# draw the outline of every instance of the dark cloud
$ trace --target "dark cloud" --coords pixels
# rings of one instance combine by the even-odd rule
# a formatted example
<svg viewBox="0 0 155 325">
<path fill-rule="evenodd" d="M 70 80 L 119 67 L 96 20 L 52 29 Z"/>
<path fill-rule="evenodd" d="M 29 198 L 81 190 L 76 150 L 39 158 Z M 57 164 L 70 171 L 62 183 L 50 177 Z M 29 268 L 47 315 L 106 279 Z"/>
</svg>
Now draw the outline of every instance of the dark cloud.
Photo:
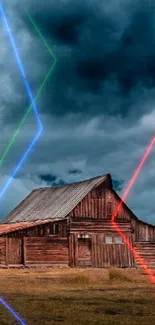
<svg viewBox="0 0 155 325">
<path fill-rule="evenodd" d="M 53 186 L 64 185 L 65 183 L 64 181 L 57 176 L 50 174 L 45 174 L 43 175 L 39 175 L 39 176 L 41 180 L 42 181 L 46 182 L 48 185 Z"/>
<path fill-rule="evenodd" d="M 82 112 L 87 116 L 95 116 L 96 114 L 113 115 L 120 114 L 124 119 L 132 118 L 134 109 L 133 105 L 136 101 L 143 100 L 144 89 L 149 94 L 150 89 L 153 89 L 155 80 L 155 53 L 154 46 L 155 42 L 154 15 L 154 10 L 150 10 L 145 0 L 133 2 L 126 2 L 121 8 L 121 3 L 118 2 L 118 10 L 115 5 L 113 10 L 103 5 L 98 0 L 96 3 L 85 1 L 79 1 L 74 7 L 69 0 L 54 5 L 48 1 L 43 5 L 36 2 L 28 3 L 26 7 L 29 13 L 34 20 L 51 47 L 54 47 L 54 52 L 58 61 L 54 71 L 49 79 L 43 92 L 39 103 L 43 113 L 58 116 L 64 116 L 70 114 L 78 114 Z M 30 84 L 35 94 L 40 84 L 51 65 L 53 59 L 43 44 L 23 8 L 17 11 L 21 20 L 20 27 L 25 28 L 30 34 L 32 39 L 31 44 L 31 55 L 22 55 L 25 62 L 25 66 Z M 21 110 L 21 101 L 16 103 L 15 110 L 20 117 Z M 142 107 L 136 113 L 135 119 L 139 118 L 144 112 L 146 108 Z M 19 87 L 16 76 L 16 81 L 17 87 L 24 98 L 25 94 L 25 90 Z"/>
<path fill-rule="evenodd" d="M 78 169 L 71 169 L 73 170 L 69 170 L 69 174 L 75 175 L 83 173 L 82 172 L 82 171 Z"/>
<path fill-rule="evenodd" d="M 1 216 L 5 214 L 7 209 L 11 209 L 34 188 L 68 183 L 110 172 L 113 177 L 113 183 L 116 190 L 123 192 L 151 139 L 154 135 L 155 103 L 155 24 L 154 20 L 155 6 L 144 0 L 117 0 L 108 1 L 80 0 L 74 2 L 70 0 L 62 0 L 55 2 L 48 0 L 44 2 L 19 0 L 10 1 L 6 0 L 7 8 L 7 13 L 28 81 L 34 97 L 50 67 L 53 63 L 53 59 L 28 17 L 25 8 L 36 23 L 46 41 L 52 49 L 57 59 L 57 63 L 46 85 L 36 103 L 44 128 L 42 135 L 14 179 L 13 184 L 1 205 Z M 2 154 L 14 134 L 17 125 L 26 111 L 29 101 L 16 61 L 2 25 L 0 32 L 1 41 L 0 62 L 0 83 L 1 87 L 0 106 L 0 132 L 1 137 L 0 150 Z M 137 184 L 131 193 L 129 205 L 138 216 L 146 220 L 153 220 L 154 174 L 154 167 L 150 160 L 147 168 Z M 33 110 L 19 132 L 15 142 L 8 153 L 1 167 L 0 183 L 1 189 L 37 132 L 36 119 Z"/>
<path fill-rule="evenodd" d="M 119 81 L 120 87 L 120 93 L 122 93 L 122 101 L 123 99 L 123 95 L 129 95 L 128 93 L 138 85 L 141 87 L 144 86 L 149 88 L 154 86 L 155 78 L 154 60 L 155 56 L 154 43 L 155 45 L 155 34 L 154 11 L 148 11 L 146 7 L 142 6 L 134 11 L 130 19 L 128 26 L 124 28 L 124 31 L 117 41 L 117 46 L 114 47 L 110 46 L 114 39 L 114 35 L 117 29 L 115 31 L 115 21 L 113 21 L 113 29 L 108 28 L 108 19 L 106 19 L 106 25 L 104 14 L 102 26 L 101 26 L 100 21 L 94 16 L 95 25 L 101 27 L 99 33 L 96 33 L 98 42 L 93 37 L 94 43 L 94 47 L 93 52 L 88 53 L 88 49 L 86 58 L 82 61 L 77 62 L 82 76 L 88 80 L 88 86 L 91 79 L 98 85 L 102 85 L 104 81 L 110 77 L 110 75 L 115 75 L 115 78 Z M 105 17 L 108 18 L 112 23 L 112 17 Z M 88 48 L 91 48 L 92 44 L 88 44 Z M 93 34 L 93 29 L 89 32 Z M 107 37 L 107 29 L 108 29 L 108 33 L 109 37 Z M 108 45 L 110 49 L 107 53 Z M 105 44 L 105 38 L 106 40 L 106 47 Z"/>
<path fill-rule="evenodd" d="M 55 39 L 60 41 L 66 44 L 69 44 L 74 45 L 78 43 L 78 38 L 80 30 L 81 25 L 85 22 L 85 17 L 83 14 L 77 15 L 79 14 L 72 14 L 74 15 L 70 16 L 67 15 L 60 19 L 60 18 L 53 22 L 50 18 L 50 21 L 47 20 L 48 17 L 46 15 L 46 24 L 42 24 L 41 28 L 46 35 L 54 37 Z"/>
<path fill-rule="evenodd" d="M 112 179 L 113 189 L 114 187 L 115 191 L 119 191 L 118 192 L 122 190 L 123 188 L 124 183 L 123 180 L 118 180 Z"/>
<path fill-rule="evenodd" d="M 45 174 L 47 175 L 39 175 L 39 177 L 42 178 L 40 179 L 49 183 L 55 182 L 57 178 L 55 175 Z"/>
<path fill-rule="evenodd" d="M 87 87 L 94 92 L 99 90 L 101 91 L 100 87 L 102 86 L 103 81 L 107 79 L 108 75 L 108 71 L 107 71 L 105 63 L 103 58 L 101 59 L 96 59 L 85 60 L 80 62 L 77 62 L 77 66 L 76 70 L 78 75 L 81 78 L 87 79 Z"/>
<path fill-rule="evenodd" d="M 124 118 L 133 116 L 133 104 L 138 100 L 144 88 L 148 91 L 154 87 L 155 75 L 155 53 L 154 46 L 155 42 L 154 21 L 154 11 L 149 10 L 145 1 L 135 1 L 134 7 L 127 2 L 117 14 L 118 18 L 116 18 L 116 10 L 109 10 L 97 2 L 95 11 L 93 1 L 91 4 L 87 1 L 79 2 L 75 9 L 69 1 L 53 7 L 48 1 L 45 7 L 32 5 L 30 12 L 40 28 L 45 38 L 56 45 L 55 55 L 57 56 L 58 62 L 54 75 L 50 79 L 42 95 L 42 103 L 44 103 L 44 112 L 57 116 L 77 113 L 82 112 L 87 115 L 92 116 L 99 114 L 114 115 L 118 114 Z M 137 119 L 144 113 L 143 108 L 137 112 Z M 83 97 L 87 95 L 86 99 Z"/>
</svg>

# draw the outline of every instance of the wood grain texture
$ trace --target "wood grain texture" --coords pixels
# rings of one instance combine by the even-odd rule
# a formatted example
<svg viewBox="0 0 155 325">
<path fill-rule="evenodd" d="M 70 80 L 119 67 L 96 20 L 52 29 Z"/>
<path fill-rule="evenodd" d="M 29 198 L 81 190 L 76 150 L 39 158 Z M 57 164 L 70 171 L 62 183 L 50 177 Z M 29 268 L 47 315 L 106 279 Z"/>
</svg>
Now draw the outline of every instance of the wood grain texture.
<svg viewBox="0 0 155 325">
<path fill-rule="evenodd" d="M 47 221 L 46 223 L 29 226 L 24 228 L 16 229 L 14 225 L 7 234 L 1 233 L 0 238 L 0 265 L 22 264 L 25 265 L 37 265 L 41 264 L 48 265 L 68 265 L 71 267 L 96 267 L 100 268 L 107 267 L 140 267 L 139 261 L 136 261 L 133 253 L 125 242 L 120 243 L 116 243 L 116 239 L 119 235 L 111 222 L 111 216 L 121 199 L 113 189 L 110 179 L 106 179 L 103 183 L 93 187 L 85 196 L 83 194 L 81 201 L 68 214 L 65 219 L 54 221 Z M 116 219 L 117 225 L 126 238 L 131 246 L 135 248 L 139 254 L 145 258 L 151 266 L 155 266 L 155 227 L 139 220 L 125 204 L 123 203 Z M 55 223 L 59 226 L 57 234 L 52 234 L 50 229 L 57 229 L 51 225 Z M 108 244 L 106 241 L 106 236 L 112 237 L 112 243 Z M 82 190 L 82 183 L 79 188 Z"/>
<path fill-rule="evenodd" d="M 25 240 L 26 258 L 26 262 L 25 260 L 26 265 L 33 264 L 67 264 L 68 266 L 68 244 L 67 239 L 61 238 L 55 238 L 45 237 L 41 238 L 37 237 L 26 237 Z"/>
</svg>

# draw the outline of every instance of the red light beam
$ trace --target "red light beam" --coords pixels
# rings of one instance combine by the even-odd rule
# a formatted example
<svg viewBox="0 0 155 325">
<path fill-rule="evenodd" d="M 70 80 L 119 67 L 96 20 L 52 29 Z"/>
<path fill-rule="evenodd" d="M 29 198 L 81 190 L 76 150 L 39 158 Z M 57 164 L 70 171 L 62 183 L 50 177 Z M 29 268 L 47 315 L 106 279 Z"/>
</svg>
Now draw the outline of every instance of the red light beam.
<svg viewBox="0 0 155 325">
<path fill-rule="evenodd" d="M 155 277 L 152 272 L 139 255 L 134 248 L 130 243 L 126 237 L 121 231 L 120 229 L 114 221 L 114 220 L 118 214 L 119 211 L 129 192 L 142 168 L 147 158 L 151 151 L 155 141 L 155 137 L 154 137 L 148 147 L 141 161 L 133 175 L 126 189 L 120 202 L 113 213 L 111 221 L 114 227 L 120 235 L 125 242 L 136 258 L 137 259 L 138 259 L 141 265 L 145 270 L 150 277 L 153 282 L 155 283 Z"/>
</svg>

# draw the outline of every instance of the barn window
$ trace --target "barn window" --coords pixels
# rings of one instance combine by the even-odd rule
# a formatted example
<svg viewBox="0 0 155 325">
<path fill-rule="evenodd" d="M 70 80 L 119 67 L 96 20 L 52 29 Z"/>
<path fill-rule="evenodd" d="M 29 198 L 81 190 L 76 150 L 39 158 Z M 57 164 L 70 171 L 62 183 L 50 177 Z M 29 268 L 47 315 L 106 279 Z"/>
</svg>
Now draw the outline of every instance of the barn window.
<svg viewBox="0 0 155 325">
<path fill-rule="evenodd" d="M 110 200 L 107 204 L 107 215 L 110 216 L 112 215 L 112 203 Z"/>
<path fill-rule="evenodd" d="M 58 233 L 58 224 L 54 223 L 52 223 L 50 229 L 50 234 L 55 235 L 59 234 Z"/>
<path fill-rule="evenodd" d="M 108 244 L 112 244 L 112 237 L 110 236 L 105 236 L 105 243 Z"/>
<path fill-rule="evenodd" d="M 121 236 L 117 236 L 115 239 L 115 243 L 118 244 L 122 244 L 123 242 L 122 237 Z"/>
</svg>

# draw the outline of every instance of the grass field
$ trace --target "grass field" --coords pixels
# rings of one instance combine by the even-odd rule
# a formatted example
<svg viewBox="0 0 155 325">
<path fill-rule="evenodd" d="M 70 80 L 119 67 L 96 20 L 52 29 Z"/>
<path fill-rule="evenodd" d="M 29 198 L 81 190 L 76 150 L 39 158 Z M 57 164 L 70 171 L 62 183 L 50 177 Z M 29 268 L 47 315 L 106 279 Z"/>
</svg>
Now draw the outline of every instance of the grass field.
<svg viewBox="0 0 155 325">
<path fill-rule="evenodd" d="M 147 275 L 141 270 L 93 269 L 76 269 L 54 268 L 52 269 L 30 269 L 21 270 L 5 269 L 0 269 L 0 295 L 17 313 L 25 322 L 28 325 L 54 325 L 58 324 L 67 325 L 136 325 L 155 325 L 155 285 L 151 283 Z M 0 325 L 15 325 L 21 324 L 15 320 L 1 303 L 0 306 Z"/>
</svg>

